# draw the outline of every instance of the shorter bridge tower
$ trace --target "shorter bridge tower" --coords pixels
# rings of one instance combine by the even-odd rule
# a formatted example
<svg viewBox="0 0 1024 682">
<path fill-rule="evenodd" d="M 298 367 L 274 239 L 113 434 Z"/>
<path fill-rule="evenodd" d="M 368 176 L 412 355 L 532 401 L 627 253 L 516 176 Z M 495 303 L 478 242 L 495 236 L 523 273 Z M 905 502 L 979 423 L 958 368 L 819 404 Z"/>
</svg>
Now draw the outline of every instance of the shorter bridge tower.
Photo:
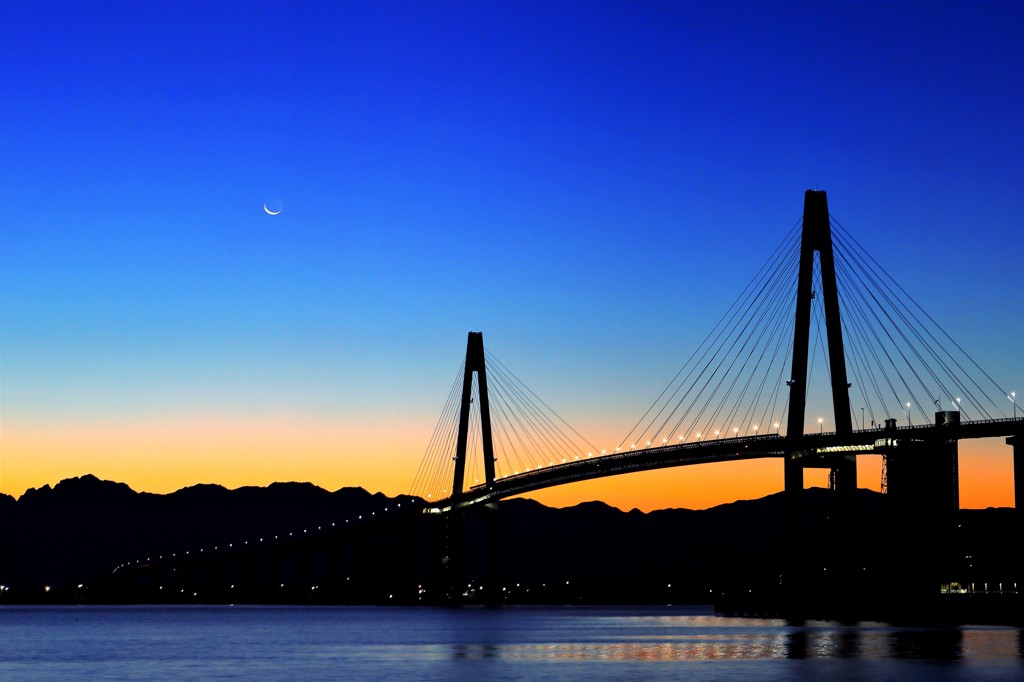
<svg viewBox="0 0 1024 682">
<path fill-rule="evenodd" d="M 446 590 L 448 603 L 454 605 L 463 602 L 466 570 L 466 509 L 459 507 L 459 496 L 464 492 L 472 399 L 473 380 L 476 375 L 485 480 L 484 484 L 488 490 L 495 484 L 495 464 L 485 358 L 482 332 L 469 332 L 468 337 L 461 400 L 450 508 L 446 511 L 445 554 Z M 485 517 L 484 537 L 485 584 L 481 586 L 485 602 L 496 606 L 501 598 L 500 581 L 500 529 L 497 501 L 478 506 Z"/>
<path fill-rule="evenodd" d="M 484 459 L 485 485 L 489 488 L 493 485 L 495 476 L 495 465 L 483 341 L 482 332 L 469 332 L 468 337 L 462 392 L 459 427 L 455 458 L 454 478 L 452 488 L 452 496 L 456 497 L 463 492 L 464 485 L 473 377 L 477 374 L 481 433 Z"/>
</svg>

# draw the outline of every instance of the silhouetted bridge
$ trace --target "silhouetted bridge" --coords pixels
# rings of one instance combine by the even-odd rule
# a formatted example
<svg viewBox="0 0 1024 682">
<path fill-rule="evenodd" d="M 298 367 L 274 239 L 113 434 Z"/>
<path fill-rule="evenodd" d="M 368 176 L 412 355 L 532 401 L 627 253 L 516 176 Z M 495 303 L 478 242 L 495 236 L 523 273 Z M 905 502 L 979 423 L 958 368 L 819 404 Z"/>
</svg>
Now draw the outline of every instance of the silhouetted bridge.
<svg viewBox="0 0 1024 682">
<path fill-rule="evenodd" d="M 438 510 L 490 502 L 534 491 L 579 481 L 664 468 L 763 458 L 784 458 L 793 453 L 793 443 L 779 433 L 655 446 L 575 459 L 500 478 L 490 485 L 476 485 L 461 494 L 434 507 Z M 806 434 L 796 447 L 806 468 L 816 466 L 831 468 L 829 456 L 866 455 L 888 455 L 900 440 L 931 441 L 951 438 L 959 440 L 1001 437 L 1024 430 L 1024 419 L 1003 418 L 962 422 L 953 427 L 933 424 L 861 430 L 842 435 L 831 432 L 819 434 Z"/>
<path fill-rule="evenodd" d="M 469 514 L 481 511 L 485 550 L 473 555 L 487 566 L 483 583 L 492 587 L 488 600 L 497 600 L 500 573 L 496 513 L 498 500 L 572 482 L 672 467 L 763 458 L 781 459 L 784 468 L 786 513 L 779 523 L 786 557 L 778 579 L 780 598 L 790 612 L 805 612 L 811 600 L 833 604 L 836 614 L 851 609 L 863 596 L 857 587 L 856 495 L 858 455 L 882 455 L 884 491 L 889 498 L 890 569 L 901 600 L 918 605 L 941 591 L 956 591 L 957 580 L 946 542 L 959 507 L 958 442 L 965 439 L 1004 437 L 1013 448 L 1014 487 L 1018 508 L 1024 496 L 1024 417 L 1018 419 L 1015 392 L 1005 390 L 946 333 L 829 214 L 824 192 L 807 191 L 803 216 L 665 389 L 616 448 L 601 450 L 588 441 L 484 348 L 482 334 L 470 331 L 466 353 L 416 477 L 413 493 L 424 501 L 409 521 L 383 533 L 391 540 L 373 540 L 365 522 L 321 533 L 313 543 L 324 560 L 315 562 L 304 548 L 292 574 L 307 582 L 317 569 L 326 581 L 347 560 L 346 572 L 369 576 L 384 566 L 422 595 L 424 579 L 455 601 L 464 594 L 467 532 L 462 525 Z M 829 514 L 829 548 L 824 557 L 807 555 L 804 469 L 827 468 L 834 501 Z M 227 571 L 239 579 L 260 572 L 259 584 L 274 585 L 288 552 L 275 545 L 278 558 L 254 570 L 258 551 L 251 549 Z M 808 403 L 829 416 L 829 433 L 823 415 L 807 422 Z M 183 559 L 161 563 L 159 583 Z M 397 510 L 374 520 L 375 524 L 393 523 Z M 331 544 L 348 543 L 341 555 Z M 825 371 L 814 372 L 818 357 Z"/>
</svg>

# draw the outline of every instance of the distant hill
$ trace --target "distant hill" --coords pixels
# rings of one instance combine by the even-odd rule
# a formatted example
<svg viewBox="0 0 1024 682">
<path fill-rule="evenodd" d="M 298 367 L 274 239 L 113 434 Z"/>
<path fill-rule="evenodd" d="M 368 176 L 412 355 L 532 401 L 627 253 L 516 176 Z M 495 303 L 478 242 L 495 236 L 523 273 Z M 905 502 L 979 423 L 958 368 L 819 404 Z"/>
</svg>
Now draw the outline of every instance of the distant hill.
<svg viewBox="0 0 1024 682">
<path fill-rule="evenodd" d="M 391 498 L 352 487 L 330 492 L 308 483 L 282 483 L 231 490 L 215 485 L 197 485 L 164 495 L 136 492 L 124 484 L 85 476 L 30 490 L 17 499 L 0 495 L 0 584 L 18 587 L 69 586 L 101 580 L 122 562 L 197 548 L 293 533 L 370 513 L 412 497 Z M 695 601 L 717 586 L 776 582 L 782 562 L 783 528 L 783 497 L 781 493 L 754 500 L 740 501 L 703 510 L 671 509 L 649 512 L 623 511 L 595 501 L 557 510 L 528 499 L 506 500 L 500 506 L 502 579 L 510 584 L 572 585 L 575 593 L 601 594 L 606 599 L 643 597 Z M 960 515 L 962 535 L 954 540 L 978 574 L 1011 561 L 1013 509 L 963 510 Z M 885 573 L 887 541 L 883 496 L 863 489 L 858 498 L 857 540 L 864 565 Z M 828 543 L 828 492 L 821 489 L 807 490 L 808 540 L 812 545 Z M 482 575 L 483 520 L 472 516 L 467 521 L 467 574 Z"/>
<path fill-rule="evenodd" d="M 0 559 L 0 585 L 67 585 L 93 582 L 121 563 L 141 557 L 237 541 L 264 535 L 286 534 L 385 506 L 396 499 L 350 487 L 330 492 L 309 483 L 275 483 L 265 487 L 246 487 L 230 490 L 218 485 L 196 485 L 168 494 L 138 493 L 125 484 L 87 476 L 63 480 L 55 486 L 31 489 L 16 500 L 7 495 L 0 502 L 0 545 L 5 548 Z"/>
</svg>

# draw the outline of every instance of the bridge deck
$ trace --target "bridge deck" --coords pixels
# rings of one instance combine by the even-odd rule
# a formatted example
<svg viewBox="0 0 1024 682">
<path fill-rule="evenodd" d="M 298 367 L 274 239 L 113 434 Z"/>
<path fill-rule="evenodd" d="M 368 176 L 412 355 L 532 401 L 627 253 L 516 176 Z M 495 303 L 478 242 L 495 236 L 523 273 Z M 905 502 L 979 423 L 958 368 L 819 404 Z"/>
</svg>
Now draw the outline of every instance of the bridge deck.
<svg viewBox="0 0 1024 682">
<path fill-rule="evenodd" d="M 649 447 L 572 460 L 499 478 L 489 489 L 485 484 L 474 486 L 461 495 L 434 503 L 431 508 L 437 510 L 483 503 L 572 482 L 654 469 L 710 463 L 786 456 L 786 452 L 805 452 L 810 456 L 832 457 L 853 454 L 879 454 L 889 440 L 924 440 L 932 438 L 972 439 L 1009 436 L 1024 434 L 1024 417 L 986 420 L 966 421 L 954 426 L 927 424 L 886 429 L 882 427 L 857 430 L 845 436 L 832 432 L 806 434 L 794 443 L 779 434 L 770 434 L 709 440 Z"/>
</svg>

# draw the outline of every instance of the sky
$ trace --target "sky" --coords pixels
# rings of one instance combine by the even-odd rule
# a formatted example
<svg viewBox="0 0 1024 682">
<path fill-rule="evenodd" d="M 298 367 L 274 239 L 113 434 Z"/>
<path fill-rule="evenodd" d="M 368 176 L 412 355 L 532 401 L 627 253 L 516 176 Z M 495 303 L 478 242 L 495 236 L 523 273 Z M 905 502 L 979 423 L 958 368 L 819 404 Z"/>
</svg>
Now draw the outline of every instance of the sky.
<svg viewBox="0 0 1024 682">
<path fill-rule="evenodd" d="M 592 442 L 619 442 L 801 215 L 804 189 L 826 189 L 832 213 L 1001 385 L 1024 390 L 1020 270 L 1024 208 L 1024 57 L 1020 37 L 1024 8 L 1015 2 L 622 2 L 124 3 L 21 2 L 5 2 L 0 74 L 5 99 L 0 155 L 0 491 L 13 495 L 86 472 L 156 493 L 204 482 L 234 487 L 290 480 L 407 494 L 465 350 L 466 332 L 483 330 L 486 347 Z M 599 498 L 622 508 L 704 507 L 781 490 L 781 463 L 761 461 L 636 474 L 552 489 L 530 496 L 558 506 Z M 961 444 L 961 502 L 966 508 L 1013 504 L 1010 448 L 995 440 Z M 861 484 L 877 489 L 878 464 L 865 461 Z"/>
</svg>

